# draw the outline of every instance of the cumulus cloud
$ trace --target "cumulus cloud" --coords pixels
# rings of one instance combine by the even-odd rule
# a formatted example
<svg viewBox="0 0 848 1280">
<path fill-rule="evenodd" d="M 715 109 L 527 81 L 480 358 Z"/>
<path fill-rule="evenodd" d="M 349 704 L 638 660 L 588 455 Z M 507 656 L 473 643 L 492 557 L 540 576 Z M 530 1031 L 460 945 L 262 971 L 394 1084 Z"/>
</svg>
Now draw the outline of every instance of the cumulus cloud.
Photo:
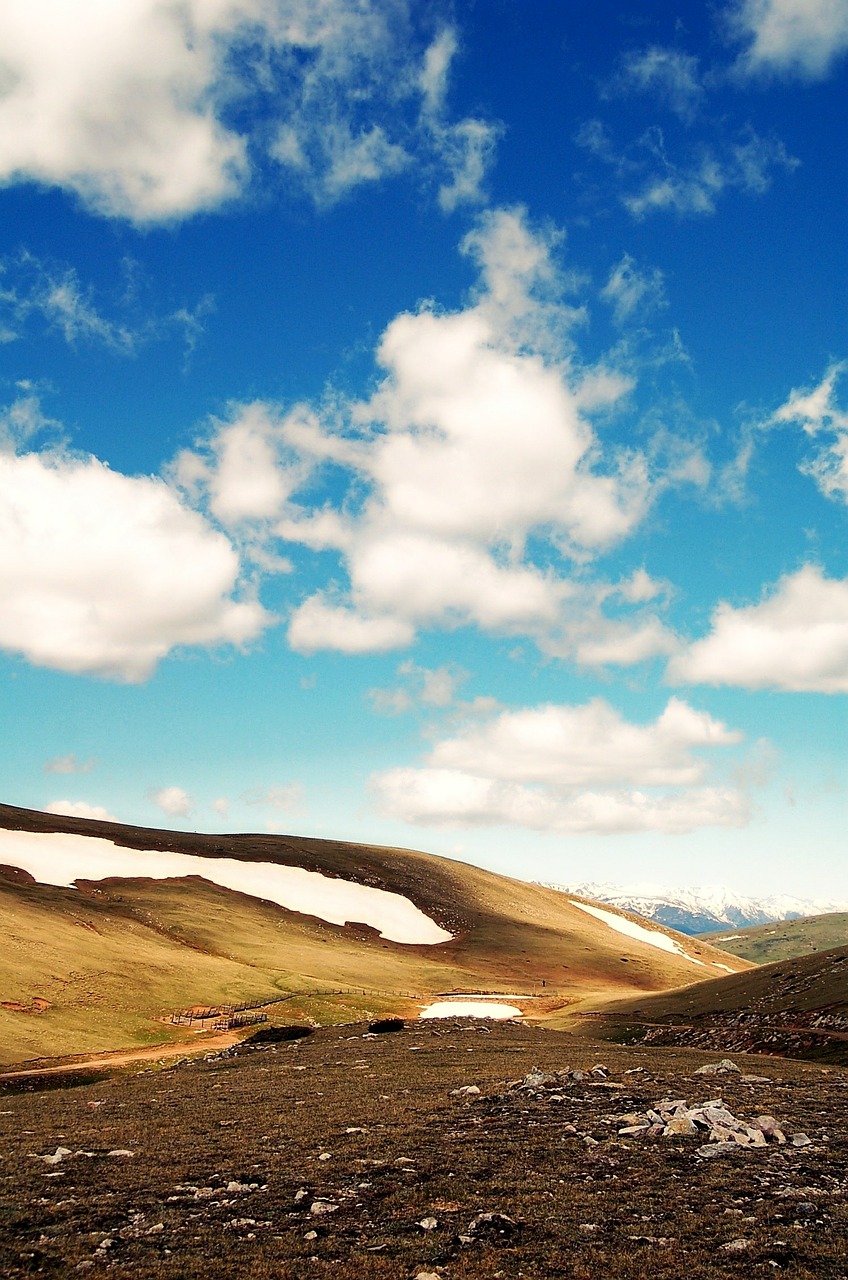
<svg viewBox="0 0 848 1280">
<path fill-rule="evenodd" d="M 165 814 L 172 817 L 186 817 L 191 813 L 194 803 L 192 797 L 181 787 L 173 785 L 150 792 L 150 798 L 160 809 Z"/>
<path fill-rule="evenodd" d="M 238 197 L 259 169 L 281 169 L 319 202 L 333 202 L 352 189 L 421 162 L 451 176 L 441 199 L 448 205 L 475 196 L 496 135 L 489 124 L 473 119 L 450 122 L 445 107 L 447 76 L 456 41 L 449 29 L 431 41 L 409 0 L 229 0 L 136 0 L 131 5 L 95 0 L 81 7 L 77 0 L 9 0 L 0 11 L 0 182 L 32 181 L 73 191 L 94 211 L 144 224 L 183 218 Z"/>
<path fill-rule="evenodd" d="M 668 665 L 668 679 L 674 683 L 699 683 L 804 692 L 848 693 L 848 579 L 828 579 L 816 565 L 806 565 L 796 572 L 782 577 L 759 603 L 737 608 L 723 601 L 713 613 L 711 632 L 674 657 Z"/>
<path fill-rule="evenodd" d="M 731 11 L 731 20 L 736 34 L 748 44 L 739 62 L 740 69 L 749 74 L 771 73 L 797 76 L 811 80 L 825 78 L 836 60 L 848 50 L 848 7 L 840 0 L 740 0 Z"/>
<path fill-rule="evenodd" d="M 167 653 L 180 645 L 246 645 L 272 620 L 259 603 L 251 598 L 235 599 L 240 570 L 239 556 L 230 542 L 161 480 L 115 473 L 94 457 L 71 458 L 56 450 L 24 454 L 0 453 L 0 647 L 23 655 L 31 663 L 67 672 L 98 675 L 128 681 L 144 680 Z"/>
<path fill-rule="evenodd" d="M 571 331 L 581 314 L 560 301 L 562 287 L 552 257 L 555 236 L 531 231 L 521 211 L 500 211 L 485 217 L 463 246 L 478 262 L 481 283 L 469 306 L 457 312 L 438 312 L 431 305 L 395 318 L 384 333 L 376 355 L 384 376 L 369 400 L 349 404 L 341 431 L 301 414 L 281 428 L 289 445 L 318 464 L 329 458 L 350 470 L 360 496 L 356 505 L 315 512 L 295 498 L 276 528 L 280 538 L 342 553 L 350 581 L 350 599 L 313 595 L 293 615 L 289 637 L 296 648 L 337 647 L 349 652 L 402 646 L 421 626 L 471 624 L 496 632 L 531 634 L 566 648 L 583 591 L 553 568 L 541 568 L 526 552 L 530 538 L 546 540 L 558 558 L 589 558 L 627 537 L 642 519 L 654 495 L 647 459 L 630 448 L 602 452 L 589 415 L 613 409 L 631 385 L 629 378 L 608 370 L 577 370 L 572 363 Z M 596 627 L 601 625 L 601 599 L 595 594 Z"/>
<path fill-rule="evenodd" d="M 89 773 L 93 768 L 95 763 L 94 759 L 80 760 L 73 752 L 50 759 L 44 763 L 44 772 L 48 774 L 71 775 Z"/>
<path fill-rule="evenodd" d="M 103 821 L 118 822 L 119 820 L 104 807 L 90 804 L 84 801 L 56 800 L 43 807 L 43 812 L 57 815 Z"/>
<path fill-rule="evenodd" d="M 406 648 L 422 628 L 473 626 L 498 634 L 531 636 L 547 653 L 593 664 L 638 662 L 671 651 L 674 641 L 657 615 L 659 593 L 635 595 L 625 585 L 592 581 L 584 566 L 632 534 L 664 487 L 694 479 L 678 465 L 666 466 L 660 451 L 601 441 L 592 421 L 617 415 L 634 383 L 631 376 L 604 362 L 586 367 L 577 360 L 573 334 L 584 313 L 564 300 L 565 286 L 554 256 L 559 237 L 553 229 L 533 230 L 520 208 L 483 215 L 461 247 L 478 265 L 479 281 L 465 308 L 443 312 L 430 303 L 395 317 L 382 335 L 375 355 L 381 374 L 370 397 L 360 400 L 334 395 L 318 406 L 233 405 L 229 416 L 176 458 L 168 474 L 191 502 L 205 507 L 261 571 L 286 571 L 292 545 L 335 555 L 340 570 L 291 611 L 288 635 L 291 646 L 304 654 L 328 648 L 350 654 Z M 635 294 L 652 286 L 623 276 L 613 287 L 615 306 L 637 306 Z"/>
<path fill-rule="evenodd" d="M 739 788 L 709 785 L 709 763 L 696 752 L 739 744 L 743 735 L 673 697 L 654 723 L 633 725 L 600 698 L 579 707 L 550 704 L 516 711 L 499 710 L 435 744 L 422 768 L 395 768 L 373 776 L 371 785 L 381 809 L 393 816 L 417 824 L 466 825 L 506 824 L 558 832 L 686 831 L 702 825 L 737 825 L 746 822 L 750 805 Z"/>
</svg>

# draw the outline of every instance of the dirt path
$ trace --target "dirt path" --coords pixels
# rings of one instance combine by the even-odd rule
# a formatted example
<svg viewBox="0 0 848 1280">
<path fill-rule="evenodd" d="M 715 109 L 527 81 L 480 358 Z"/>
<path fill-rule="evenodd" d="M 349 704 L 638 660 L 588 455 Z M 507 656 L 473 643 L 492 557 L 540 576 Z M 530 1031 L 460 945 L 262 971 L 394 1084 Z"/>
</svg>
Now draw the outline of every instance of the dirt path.
<svg viewBox="0 0 848 1280">
<path fill-rule="evenodd" d="M 144 1061 L 156 1061 L 172 1057 L 183 1057 L 203 1052 L 216 1051 L 229 1047 L 238 1042 L 242 1034 L 241 1029 L 203 1037 L 195 1042 L 169 1042 L 143 1048 L 104 1052 L 87 1058 L 60 1061 L 49 1065 L 4 1071 L 0 1072 L 0 1082 L 27 1077 L 76 1072 L 84 1070 L 117 1068 Z"/>
</svg>

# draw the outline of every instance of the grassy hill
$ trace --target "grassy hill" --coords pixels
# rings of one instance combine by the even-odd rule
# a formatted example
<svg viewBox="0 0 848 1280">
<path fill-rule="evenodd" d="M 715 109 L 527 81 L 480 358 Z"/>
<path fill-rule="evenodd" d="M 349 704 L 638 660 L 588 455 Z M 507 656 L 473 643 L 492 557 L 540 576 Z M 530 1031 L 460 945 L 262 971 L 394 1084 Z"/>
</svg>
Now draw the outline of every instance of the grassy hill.
<svg viewBox="0 0 848 1280">
<path fill-rule="evenodd" d="M 584 1033 L 622 1041 L 707 1048 L 729 1052 L 756 1052 L 818 1058 L 848 1064 L 848 947 L 841 947 L 812 955 L 766 965 L 720 979 L 698 983 L 683 990 L 663 992 L 642 998 L 611 999 L 586 1017 L 583 1009 L 580 1027 Z"/>
<path fill-rule="evenodd" d="M 335 925 L 197 878 L 100 880 L 66 888 L 40 884 L 13 868 L 0 877 L 0 1061 L 90 1052 L 184 1037 L 192 1033 L 167 1021 L 170 1012 L 195 1005 L 285 1000 L 275 1008 L 282 1018 L 307 1017 L 326 1023 L 394 1011 L 415 1017 L 422 1002 L 443 991 L 517 992 L 523 1012 L 543 1019 L 562 1009 L 626 994 L 641 995 L 691 983 L 700 971 L 688 959 L 617 932 L 573 905 L 567 895 L 424 853 L 308 838 L 259 835 L 195 835 L 83 820 L 0 806 L 0 864 L 5 830 L 95 836 L 133 849 L 161 850 L 298 867 L 402 894 L 454 936 L 438 945 L 392 943 L 364 925 Z M 698 940 L 679 938 L 689 954 L 707 964 L 747 965 Z M 657 937 L 672 935 L 657 925 Z"/>
<path fill-rule="evenodd" d="M 772 923 L 736 930 L 698 935 L 718 948 L 757 964 L 766 964 L 830 949 L 848 944 L 848 913 L 832 913 Z"/>
</svg>

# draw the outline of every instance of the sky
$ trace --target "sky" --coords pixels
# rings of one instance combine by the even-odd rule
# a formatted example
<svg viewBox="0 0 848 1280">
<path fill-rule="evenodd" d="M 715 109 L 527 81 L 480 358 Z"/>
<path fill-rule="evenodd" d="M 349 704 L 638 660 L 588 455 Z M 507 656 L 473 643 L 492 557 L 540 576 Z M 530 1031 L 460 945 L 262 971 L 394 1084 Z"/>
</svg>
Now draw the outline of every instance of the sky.
<svg viewBox="0 0 848 1280">
<path fill-rule="evenodd" d="M 182 830 L 287 832 L 425 849 L 527 879 L 692 885 L 848 899 L 844 812 L 848 795 L 848 234 L 848 0 L 724 0 L 688 7 L 656 0 L 76 0 L 6 0 L 0 11 L 0 765 L 5 803 Z"/>
</svg>

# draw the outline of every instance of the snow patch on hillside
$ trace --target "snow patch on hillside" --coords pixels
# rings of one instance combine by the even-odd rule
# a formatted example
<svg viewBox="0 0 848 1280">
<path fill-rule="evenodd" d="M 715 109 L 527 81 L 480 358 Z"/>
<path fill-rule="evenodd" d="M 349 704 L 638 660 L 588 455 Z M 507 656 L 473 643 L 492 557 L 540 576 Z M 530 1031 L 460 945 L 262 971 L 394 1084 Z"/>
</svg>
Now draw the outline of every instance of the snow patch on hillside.
<svg viewBox="0 0 848 1280">
<path fill-rule="evenodd" d="M 118 846 L 103 838 L 57 833 L 4 831 L 0 831 L 0 863 L 22 868 L 41 883 L 72 887 L 77 880 L 99 881 L 109 877 L 167 879 L 197 876 L 223 887 L 338 925 L 356 921 L 374 927 L 384 939 L 405 944 L 438 944 L 453 937 L 403 895 L 306 870 L 264 862 L 247 862 L 226 858 L 211 858 L 157 850 L 139 850 Z"/>
<path fill-rule="evenodd" d="M 680 944 L 668 935 L 655 930 L 650 930 L 624 917 L 588 904 L 578 902 L 571 899 L 572 905 L 604 922 L 611 928 L 620 933 L 664 951 L 676 954 L 696 965 L 707 967 L 705 963 L 687 954 Z"/>
</svg>

